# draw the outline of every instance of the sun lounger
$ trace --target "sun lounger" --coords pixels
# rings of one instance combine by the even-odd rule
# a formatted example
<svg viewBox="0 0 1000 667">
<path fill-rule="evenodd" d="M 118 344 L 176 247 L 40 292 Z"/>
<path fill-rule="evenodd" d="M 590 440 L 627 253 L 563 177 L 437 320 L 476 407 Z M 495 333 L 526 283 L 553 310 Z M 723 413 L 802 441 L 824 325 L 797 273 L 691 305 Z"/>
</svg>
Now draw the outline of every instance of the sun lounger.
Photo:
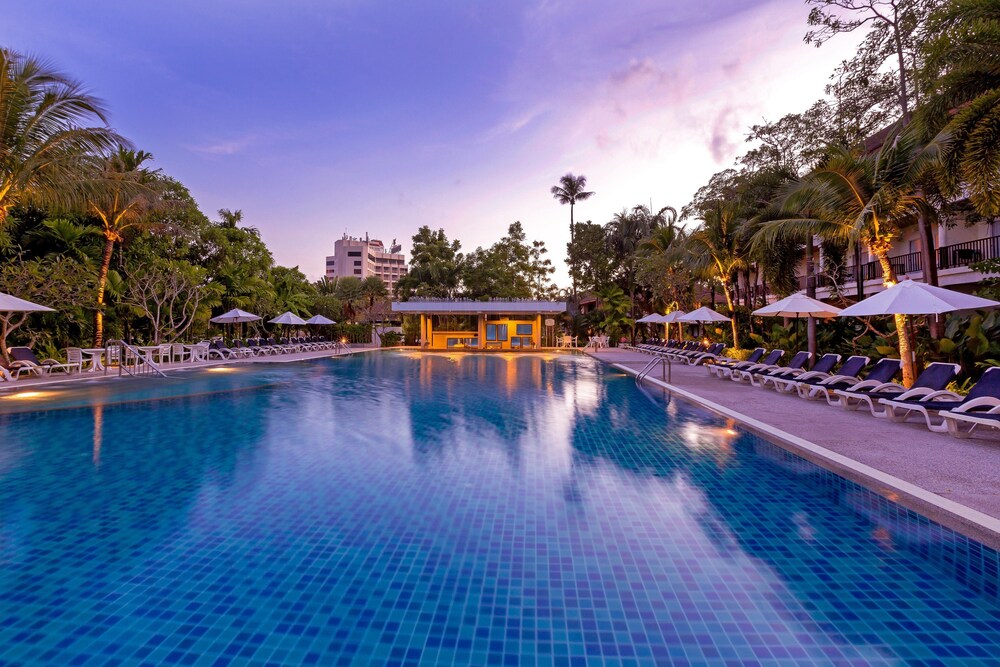
<svg viewBox="0 0 1000 667">
<path fill-rule="evenodd" d="M 703 352 L 688 357 L 687 362 L 690 365 L 700 365 L 708 362 L 717 359 L 725 348 L 725 343 L 716 343 L 711 345 L 708 349 Z"/>
<path fill-rule="evenodd" d="M 760 365 L 754 368 L 734 372 L 733 377 L 734 381 L 746 381 L 755 386 L 760 386 L 761 378 L 771 375 L 776 375 L 791 370 L 800 370 L 804 369 L 812 355 L 806 351 L 798 351 L 791 359 L 786 366 L 775 364 L 769 367 Z"/>
<path fill-rule="evenodd" d="M 987 370 L 966 396 L 945 390 L 937 391 L 909 399 L 880 399 L 879 403 L 885 406 L 885 416 L 892 421 L 903 422 L 914 413 L 922 416 L 929 430 L 937 432 L 947 431 L 948 427 L 942 411 L 949 411 L 953 414 L 970 414 L 975 417 L 975 411 L 985 412 L 1000 405 L 1000 367 L 994 367 Z"/>
<path fill-rule="evenodd" d="M 900 400 L 906 400 L 927 395 L 944 389 L 960 370 L 959 364 L 935 362 L 926 367 L 917 378 L 912 387 L 908 389 L 902 385 L 892 382 L 877 384 L 866 381 L 859 383 L 848 389 L 838 389 L 833 392 L 840 397 L 840 406 L 848 410 L 856 410 L 863 405 L 867 406 L 872 415 L 878 417 L 886 416 L 884 411 L 876 408 L 879 400 L 884 398 Z"/>
<path fill-rule="evenodd" d="M 810 370 L 804 367 L 796 368 L 787 368 L 758 375 L 750 383 L 763 388 L 771 387 L 781 392 L 783 386 L 778 383 L 806 375 L 814 376 L 818 375 L 827 376 L 840 360 L 841 355 L 829 353 L 822 356 Z"/>
<path fill-rule="evenodd" d="M 81 364 L 63 364 L 54 359 L 39 360 L 33 351 L 27 347 L 12 347 L 7 350 L 12 361 L 8 368 L 18 378 L 24 373 L 29 373 L 41 377 L 59 371 L 69 374 L 74 369 L 81 370 Z"/>
<path fill-rule="evenodd" d="M 704 365 L 710 374 L 720 378 L 728 377 L 732 370 L 740 368 L 750 367 L 760 362 L 767 351 L 763 348 L 755 348 L 746 360 L 742 361 L 738 361 L 733 359 L 721 360 L 717 360 L 710 364 Z M 779 354 L 777 358 L 781 358 Z"/>
<path fill-rule="evenodd" d="M 802 388 L 806 390 L 836 375 L 851 379 L 855 379 L 869 362 L 869 358 L 865 356 L 850 356 L 834 374 L 831 370 L 820 370 L 822 359 L 816 364 L 812 370 L 787 378 L 774 378 L 772 382 L 776 390 L 783 393 L 797 392 Z"/>
<path fill-rule="evenodd" d="M 835 390 L 847 390 L 866 382 L 869 387 L 879 385 L 890 381 L 901 371 L 901 363 L 900 359 L 884 358 L 877 362 L 867 374 L 862 378 L 839 373 L 823 380 L 811 387 L 798 387 L 800 397 L 810 400 L 825 399 L 829 405 L 837 406 L 841 405 L 841 397 L 835 394 Z"/>
</svg>

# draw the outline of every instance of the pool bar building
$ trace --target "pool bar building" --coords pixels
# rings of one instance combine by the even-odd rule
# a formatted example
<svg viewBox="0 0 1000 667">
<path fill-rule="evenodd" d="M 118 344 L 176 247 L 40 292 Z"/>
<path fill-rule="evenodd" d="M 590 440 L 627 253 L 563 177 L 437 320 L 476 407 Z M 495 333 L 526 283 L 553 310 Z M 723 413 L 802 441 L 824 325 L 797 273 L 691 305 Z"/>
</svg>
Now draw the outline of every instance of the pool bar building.
<svg viewBox="0 0 1000 667">
<path fill-rule="evenodd" d="M 392 303 L 393 311 L 400 314 L 418 315 L 420 322 L 420 346 L 426 349 L 449 350 L 473 349 L 492 350 L 526 350 L 542 348 L 544 327 L 553 327 L 556 318 L 566 311 L 566 302 L 526 300 L 520 301 L 422 300 Z"/>
</svg>

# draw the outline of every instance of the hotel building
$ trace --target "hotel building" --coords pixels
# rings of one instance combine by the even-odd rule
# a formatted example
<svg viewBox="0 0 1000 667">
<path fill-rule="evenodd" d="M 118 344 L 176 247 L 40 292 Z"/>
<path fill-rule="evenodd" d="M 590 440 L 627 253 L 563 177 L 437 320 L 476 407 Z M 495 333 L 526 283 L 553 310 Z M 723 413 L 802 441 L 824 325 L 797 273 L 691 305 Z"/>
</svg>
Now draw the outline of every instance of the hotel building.
<svg viewBox="0 0 1000 667">
<path fill-rule="evenodd" d="M 381 278 L 391 293 L 394 289 L 399 278 L 407 272 L 405 257 L 400 251 L 400 246 L 394 243 L 388 250 L 381 240 L 370 239 L 366 233 L 364 238 L 354 238 L 346 235 L 334 243 L 334 255 L 326 257 L 326 278 L 354 277 L 363 279 L 373 275 Z"/>
</svg>

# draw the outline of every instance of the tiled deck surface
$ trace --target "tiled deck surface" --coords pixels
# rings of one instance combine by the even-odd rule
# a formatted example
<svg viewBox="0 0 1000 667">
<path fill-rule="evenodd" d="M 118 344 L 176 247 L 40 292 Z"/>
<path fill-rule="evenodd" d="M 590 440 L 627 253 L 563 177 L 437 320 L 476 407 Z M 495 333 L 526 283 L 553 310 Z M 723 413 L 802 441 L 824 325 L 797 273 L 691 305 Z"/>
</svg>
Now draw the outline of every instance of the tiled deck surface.
<svg viewBox="0 0 1000 667">
<path fill-rule="evenodd" d="M 702 366 L 695 367 L 673 363 L 672 368 L 672 385 L 871 467 L 993 517 L 1000 518 L 1000 436 L 983 434 L 971 439 L 962 439 L 928 431 L 922 421 L 902 424 L 872 417 L 867 411 L 848 411 L 828 405 L 825 401 L 817 402 L 712 377 Z M 636 370 L 641 369 L 651 358 L 648 354 L 611 348 L 591 355 L 603 361 Z M 658 369 L 652 377 L 661 378 Z"/>
</svg>

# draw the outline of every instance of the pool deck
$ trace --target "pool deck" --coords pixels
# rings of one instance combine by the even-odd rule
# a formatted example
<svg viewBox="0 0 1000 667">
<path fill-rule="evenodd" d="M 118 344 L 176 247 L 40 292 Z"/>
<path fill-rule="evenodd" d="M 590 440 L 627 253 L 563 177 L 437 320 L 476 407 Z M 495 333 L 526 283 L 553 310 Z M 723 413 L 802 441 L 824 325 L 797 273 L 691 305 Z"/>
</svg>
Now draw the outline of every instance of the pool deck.
<svg viewBox="0 0 1000 667">
<path fill-rule="evenodd" d="M 172 371 L 193 369 L 227 365 L 269 363 L 284 363 L 324 358 L 328 358 L 373 351 L 378 348 L 367 346 L 356 346 L 349 352 L 326 350 L 297 352 L 278 355 L 269 355 L 245 358 L 217 359 L 195 362 L 161 364 L 157 367 L 166 374 Z M 107 371 L 75 373 L 71 374 L 56 373 L 41 377 L 24 376 L 13 382 L 0 382 L 0 397 L 5 393 L 31 388 L 86 381 L 90 382 L 103 379 L 113 380 L 120 378 L 116 367 Z"/>
<path fill-rule="evenodd" d="M 659 369 L 648 380 L 650 385 L 659 386 L 740 421 L 748 428 L 780 442 L 797 453 L 845 477 L 857 481 L 914 510 L 995 548 L 1000 547 L 1000 437 L 983 433 L 967 440 L 928 431 L 922 422 L 898 423 L 872 417 L 867 411 L 847 411 L 820 401 L 806 401 L 795 396 L 710 377 L 704 367 L 673 363 L 670 385 L 660 379 Z M 653 358 L 643 353 L 615 348 L 587 354 L 634 375 Z"/>
</svg>

